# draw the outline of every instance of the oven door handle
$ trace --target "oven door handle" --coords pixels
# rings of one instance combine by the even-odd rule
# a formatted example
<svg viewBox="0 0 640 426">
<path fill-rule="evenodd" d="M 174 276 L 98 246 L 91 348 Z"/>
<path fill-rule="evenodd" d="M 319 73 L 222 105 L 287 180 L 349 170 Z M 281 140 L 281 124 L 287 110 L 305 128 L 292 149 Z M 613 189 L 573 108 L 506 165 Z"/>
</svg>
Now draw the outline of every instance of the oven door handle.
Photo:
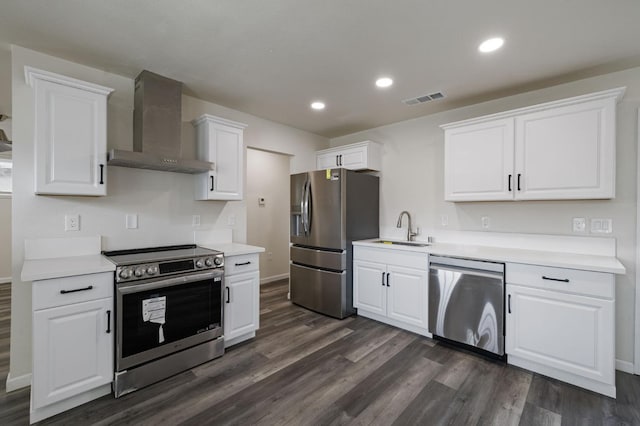
<svg viewBox="0 0 640 426">
<path fill-rule="evenodd" d="M 216 276 L 223 277 L 223 271 L 217 271 L 215 272 L 206 272 L 171 278 L 161 278 L 150 282 L 140 283 L 130 283 L 117 285 L 117 290 L 122 294 L 128 294 L 151 290 L 173 286 L 187 284 L 195 282 L 215 278 Z"/>
</svg>

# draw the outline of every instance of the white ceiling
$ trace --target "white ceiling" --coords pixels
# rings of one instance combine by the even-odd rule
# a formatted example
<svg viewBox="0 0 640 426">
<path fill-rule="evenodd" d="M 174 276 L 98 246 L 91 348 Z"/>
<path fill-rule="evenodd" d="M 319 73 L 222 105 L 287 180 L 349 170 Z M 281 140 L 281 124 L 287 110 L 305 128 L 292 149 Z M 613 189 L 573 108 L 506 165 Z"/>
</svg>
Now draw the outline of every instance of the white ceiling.
<svg viewBox="0 0 640 426">
<path fill-rule="evenodd" d="M 2 0 L 0 7 L 0 44 L 12 43 L 133 78 L 144 68 L 184 82 L 187 94 L 330 138 L 467 104 L 587 76 L 640 65 L 640 0 L 485 0 L 481 1 L 421 0 L 170 0 Z M 507 40 L 502 50 L 489 55 L 477 53 L 477 45 L 484 39 L 498 34 Z M 401 100 L 441 90 L 448 98 L 416 106 L 405 106 Z M 374 80 L 383 74 L 394 78 L 395 85 L 383 91 L 374 87 Z M 308 104 L 318 98 L 328 105 L 323 112 L 312 111 Z"/>
</svg>

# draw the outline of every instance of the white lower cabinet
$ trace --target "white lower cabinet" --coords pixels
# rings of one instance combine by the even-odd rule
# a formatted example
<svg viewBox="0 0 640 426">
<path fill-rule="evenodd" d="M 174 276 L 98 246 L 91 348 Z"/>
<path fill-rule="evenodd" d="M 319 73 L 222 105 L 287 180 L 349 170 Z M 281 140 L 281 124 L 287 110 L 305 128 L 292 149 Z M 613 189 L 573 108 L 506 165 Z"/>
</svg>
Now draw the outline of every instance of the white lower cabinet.
<svg viewBox="0 0 640 426">
<path fill-rule="evenodd" d="M 611 274 L 514 264 L 507 264 L 506 270 L 507 290 L 506 334 L 505 339 L 509 363 L 610 396 L 615 398 L 615 355 L 614 280 Z"/>
<path fill-rule="evenodd" d="M 427 329 L 427 315 L 428 303 L 427 296 L 428 274 L 427 254 L 414 252 L 354 246 L 353 279 L 354 307 L 358 309 L 358 315 L 370 318 L 424 335 L 430 336 Z"/>
<path fill-rule="evenodd" d="M 33 282 L 33 361 L 31 399 L 31 424 L 103 395 L 110 393 L 113 376 L 113 326 L 114 322 L 113 307 L 113 273 L 101 273 Z"/>
<path fill-rule="evenodd" d="M 259 306 L 260 276 L 258 268 L 259 254 L 251 254 L 226 257 L 225 262 L 224 326 L 225 348 L 254 337 L 256 331 L 259 327 Z"/>
</svg>

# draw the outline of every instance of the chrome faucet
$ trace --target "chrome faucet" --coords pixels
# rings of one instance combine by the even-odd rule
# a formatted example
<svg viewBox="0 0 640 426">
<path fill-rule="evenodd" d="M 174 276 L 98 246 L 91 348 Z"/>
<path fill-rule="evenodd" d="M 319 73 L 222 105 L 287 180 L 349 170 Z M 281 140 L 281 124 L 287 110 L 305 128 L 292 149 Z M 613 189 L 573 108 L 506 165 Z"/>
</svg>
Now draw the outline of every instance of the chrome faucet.
<svg viewBox="0 0 640 426">
<path fill-rule="evenodd" d="M 402 218 L 405 213 L 408 219 L 407 241 L 413 241 L 415 236 L 417 235 L 417 233 L 412 231 L 411 218 L 411 217 L 408 211 L 402 211 L 399 216 L 397 224 L 397 228 L 401 228 L 402 226 Z"/>
</svg>

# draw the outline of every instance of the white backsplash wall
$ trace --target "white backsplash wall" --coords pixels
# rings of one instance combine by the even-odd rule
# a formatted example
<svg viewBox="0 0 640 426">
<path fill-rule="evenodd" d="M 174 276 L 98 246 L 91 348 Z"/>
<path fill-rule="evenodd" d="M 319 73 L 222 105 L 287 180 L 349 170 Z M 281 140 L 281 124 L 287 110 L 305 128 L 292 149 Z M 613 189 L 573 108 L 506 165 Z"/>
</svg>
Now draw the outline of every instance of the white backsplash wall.
<svg viewBox="0 0 640 426">
<path fill-rule="evenodd" d="M 14 175 L 12 260 L 12 303 L 10 380 L 17 380 L 31 372 L 31 286 L 19 280 L 23 260 L 25 239 L 101 235 L 103 249 L 117 249 L 193 242 L 193 231 L 222 228 L 232 228 L 234 241 L 246 242 L 246 205 L 244 201 L 194 201 L 195 183 L 193 175 L 107 166 L 107 197 L 36 196 L 33 192 L 33 122 L 33 92 L 25 83 L 23 66 L 27 65 L 102 85 L 116 89 L 108 100 L 108 148 L 132 150 L 133 80 L 97 69 L 81 65 L 19 47 L 13 46 L 12 51 L 13 127 L 14 149 Z M 305 132 L 185 96 L 182 104 L 188 106 L 183 113 L 182 154 L 187 158 L 195 156 L 195 136 L 188 121 L 204 113 L 214 114 L 249 124 L 251 131 L 245 132 L 245 145 L 261 145 L 265 149 L 282 150 L 297 156 L 295 167 L 306 169 L 313 166 L 312 158 L 316 150 L 327 147 L 329 140 Z M 80 232 L 64 232 L 64 214 L 80 214 Z M 125 214 L 138 214 L 138 229 L 125 229 Z M 192 226 L 193 215 L 199 215 L 201 224 L 197 229 Z"/>
<path fill-rule="evenodd" d="M 633 362 L 636 228 L 636 208 L 637 110 L 640 105 L 640 68 L 635 68 L 461 108 L 381 127 L 331 140 L 331 147 L 370 139 L 384 144 L 383 148 L 382 169 L 380 173 L 381 207 L 381 236 L 401 238 L 406 237 L 406 222 L 401 230 L 394 228 L 399 214 L 404 209 L 412 214 L 413 225 L 422 228 L 418 240 L 445 230 L 572 235 L 572 217 L 613 218 L 613 233 L 605 236 L 617 238 L 617 255 L 627 270 L 627 274 L 616 278 L 616 358 L 628 362 Z M 617 176 L 616 199 L 610 200 L 485 202 L 452 203 L 444 201 L 444 132 L 438 125 L 460 120 L 621 86 L 627 86 L 627 92 L 617 108 Z M 489 230 L 482 229 L 481 216 L 490 217 Z M 442 215 L 447 216 L 448 226 L 442 226 Z"/>
</svg>

